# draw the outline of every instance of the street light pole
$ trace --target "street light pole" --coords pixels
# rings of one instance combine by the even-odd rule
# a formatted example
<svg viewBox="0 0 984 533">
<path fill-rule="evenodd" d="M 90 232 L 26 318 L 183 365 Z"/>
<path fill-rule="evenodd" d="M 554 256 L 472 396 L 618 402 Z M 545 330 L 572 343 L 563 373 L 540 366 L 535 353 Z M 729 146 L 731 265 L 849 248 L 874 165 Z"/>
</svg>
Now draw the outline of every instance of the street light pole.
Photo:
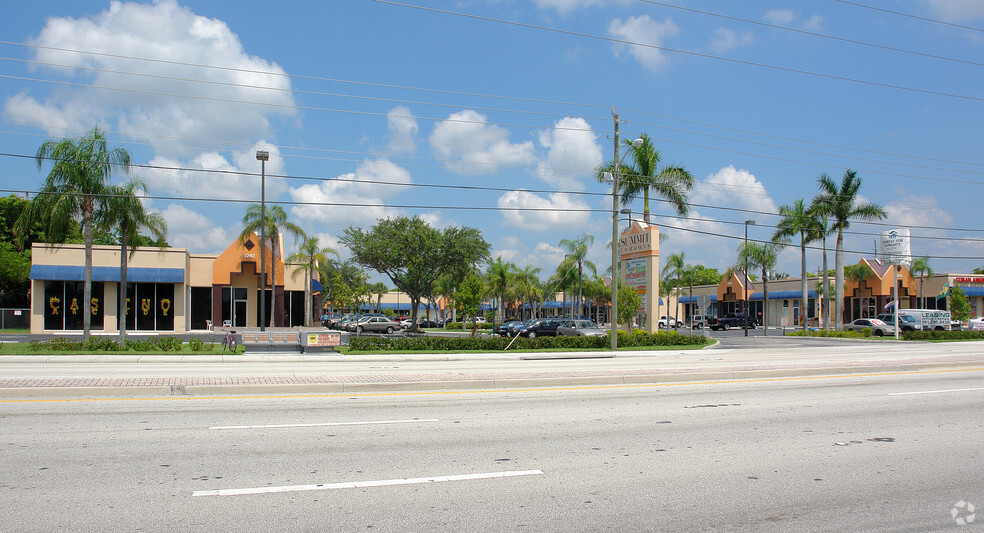
<svg viewBox="0 0 984 533">
<path fill-rule="evenodd" d="M 748 336 L 749 311 L 748 294 L 748 287 L 749 279 L 747 270 L 748 268 L 748 253 L 747 249 L 748 235 L 748 226 L 757 224 L 754 220 L 747 220 L 743 222 L 745 227 L 744 244 L 744 251 L 743 255 L 744 263 L 744 298 L 743 302 L 744 310 L 744 336 Z M 767 301 L 762 304 L 767 306 Z"/>
<path fill-rule="evenodd" d="M 265 331 L 266 320 L 265 305 L 266 276 L 265 267 L 266 226 L 265 223 L 265 164 L 269 159 L 269 151 L 256 151 L 256 159 L 261 162 L 261 208 L 260 212 L 261 218 L 261 239 L 260 246 L 261 280 L 260 303 L 260 331 Z"/>
<path fill-rule="evenodd" d="M 618 274 L 619 249 L 618 220 L 619 213 L 618 206 L 619 174 L 622 158 L 619 157 L 620 142 L 619 135 L 619 115 L 613 111 L 614 125 L 614 154 L 612 174 L 612 206 L 612 263 L 611 267 L 612 275 L 611 285 L 612 291 L 611 299 L 610 334 L 610 347 L 613 352 L 617 351 L 618 282 L 617 278 Z M 638 148 L 643 144 L 643 139 L 635 139 L 632 143 L 632 148 Z"/>
</svg>

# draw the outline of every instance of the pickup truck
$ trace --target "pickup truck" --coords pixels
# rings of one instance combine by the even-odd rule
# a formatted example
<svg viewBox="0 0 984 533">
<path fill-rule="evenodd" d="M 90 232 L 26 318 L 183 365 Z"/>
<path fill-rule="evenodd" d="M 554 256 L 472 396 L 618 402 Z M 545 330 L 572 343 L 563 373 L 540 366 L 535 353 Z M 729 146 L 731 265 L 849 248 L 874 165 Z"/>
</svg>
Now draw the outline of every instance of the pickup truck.
<svg viewBox="0 0 984 533">
<path fill-rule="evenodd" d="M 754 319 L 750 317 L 746 317 L 745 313 L 729 313 L 720 317 L 709 317 L 707 324 L 709 328 L 716 331 L 720 329 L 727 331 L 732 328 L 738 328 L 755 329 L 756 325 Z"/>
</svg>

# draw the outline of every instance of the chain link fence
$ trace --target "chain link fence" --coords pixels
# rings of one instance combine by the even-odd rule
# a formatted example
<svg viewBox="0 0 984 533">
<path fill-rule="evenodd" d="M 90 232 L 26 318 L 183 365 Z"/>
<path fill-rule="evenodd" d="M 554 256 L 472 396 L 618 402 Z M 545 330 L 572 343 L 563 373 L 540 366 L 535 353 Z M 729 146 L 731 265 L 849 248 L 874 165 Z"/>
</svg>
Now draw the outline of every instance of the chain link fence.
<svg viewBox="0 0 984 533">
<path fill-rule="evenodd" d="M 0 330 L 17 329 L 30 329 L 31 309 L 4 308 L 0 308 Z"/>
</svg>

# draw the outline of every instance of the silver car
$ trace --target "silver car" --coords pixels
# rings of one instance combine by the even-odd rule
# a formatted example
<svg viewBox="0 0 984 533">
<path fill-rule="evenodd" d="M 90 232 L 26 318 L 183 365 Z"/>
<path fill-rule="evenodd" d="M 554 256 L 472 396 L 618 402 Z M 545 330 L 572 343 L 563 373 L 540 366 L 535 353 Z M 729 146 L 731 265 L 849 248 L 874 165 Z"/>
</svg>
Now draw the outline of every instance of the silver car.
<svg viewBox="0 0 984 533">
<path fill-rule="evenodd" d="M 870 328 L 874 336 L 895 336 L 895 327 L 884 322 L 884 321 L 877 319 L 867 319 L 863 318 L 844 325 L 844 330 L 860 331 L 866 328 Z"/>
<path fill-rule="evenodd" d="M 383 332 L 390 334 L 402 328 L 401 324 L 386 317 L 372 316 L 374 317 L 366 317 L 357 322 L 353 330 L 358 333 L 369 332 Z"/>
<path fill-rule="evenodd" d="M 601 328 L 591 320 L 565 320 L 557 328 L 557 334 L 561 336 L 604 336 L 610 333 L 606 330 Z"/>
</svg>

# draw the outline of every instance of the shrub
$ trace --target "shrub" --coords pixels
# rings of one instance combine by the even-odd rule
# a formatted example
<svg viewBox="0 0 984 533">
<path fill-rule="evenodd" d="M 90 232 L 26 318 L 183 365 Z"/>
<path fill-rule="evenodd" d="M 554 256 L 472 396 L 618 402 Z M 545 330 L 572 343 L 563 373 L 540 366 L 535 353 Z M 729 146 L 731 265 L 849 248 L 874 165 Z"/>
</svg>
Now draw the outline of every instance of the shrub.
<svg viewBox="0 0 984 533">
<path fill-rule="evenodd" d="M 901 336 L 906 340 L 920 341 L 935 340 L 984 340 L 984 331 L 976 330 L 978 331 L 920 331 L 904 332 Z"/>
<path fill-rule="evenodd" d="M 352 350 L 363 351 L 499 351 L 506 349 L 512 339 L 498 336 L 460 337 L 409 336 L 393 338 L 364 336 L 366 337 L 350 337 L 349 346 Z M 531 339 L 522 337 L 515 340 L 510 347 L 511 351 L 543 349 L 603 349 L 610 346 L 609 336 L 595 336 L 597 337 L 575 336 L 538 337 Z M 631 333 L 619 332 L 619 347 L 671 346 L 703 346 L 709 342 L 707 338 L 699 335 L 681 335 L 675 332 L 663 332 L 651 334 L 644 331 L 638 331 Z"/>
<path fill-rule="evenodd" d="M 200 339 L 196 338 L 189 338 L 188 343 L 191 350 L 196 352 L 205 351 L 206 349 L 206 345 L 204 341 Z"/>
</svg>

